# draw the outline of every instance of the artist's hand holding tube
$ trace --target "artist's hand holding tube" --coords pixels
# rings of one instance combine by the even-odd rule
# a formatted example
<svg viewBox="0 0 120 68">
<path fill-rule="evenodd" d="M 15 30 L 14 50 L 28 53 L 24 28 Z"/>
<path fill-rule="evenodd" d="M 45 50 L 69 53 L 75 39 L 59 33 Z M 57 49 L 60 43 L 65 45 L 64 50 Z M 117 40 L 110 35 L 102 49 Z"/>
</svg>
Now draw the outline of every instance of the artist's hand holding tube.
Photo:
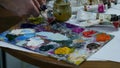
<svg viewBox="0 0 120 68">
<path fill-rule="evenodd" d="M 0 0 L 0 5 L 2 6 L 9 11 L 13 12 L 15 15 L 16 13 L 16 15 L 21 17 L 22 16 L 30 16 L 28 15 L 38 16 L 40 12 L 41 8 L 40 10 L 40 6 L 42 6 L 46 4 L 46 0 Z"/>
</svg>

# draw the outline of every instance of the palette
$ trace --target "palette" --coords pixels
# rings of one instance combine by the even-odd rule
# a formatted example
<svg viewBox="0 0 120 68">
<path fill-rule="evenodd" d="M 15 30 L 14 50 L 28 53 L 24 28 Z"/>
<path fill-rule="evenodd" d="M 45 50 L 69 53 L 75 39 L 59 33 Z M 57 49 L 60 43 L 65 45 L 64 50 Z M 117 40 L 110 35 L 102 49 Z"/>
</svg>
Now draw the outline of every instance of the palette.
<svg viewBox="0 0 120 68">
<path fill-rule="evenodd" d="M 107 43 L 111 40 L 112 40 L 114 36 L 112 35 L 101 32 L 95 31 L 96 30 L 87 29 L 76 26 L 72 24 L 66 23 L 60 23 L 56 22 L 53 24 L 49 24 L 49 25 L 45 23 L 34 25 L 34 27 L 31 27 L 33 25 L 29 23 L 25 23 L 21 24 L 20 28 L 18 29 L 12 29 L 4 32 L 0 34 L 0 40 L 8 43 L 13 44 L 16 46 L 22 47 L 23 48 L 28 49 L 32 51 L 37 52 L 41 54 L 46 56 L 50 56 L 54 58 L 57 58 L 58 60 L 62 60 L 67 62 L 71 64 L 79 65 L 84 61 L 90 56 L 96 52 L 101 48 Z M 31 25 L 30 27 L 21 27 L 24 25 L 28 25 L 26 24 Z"/>
</svg>

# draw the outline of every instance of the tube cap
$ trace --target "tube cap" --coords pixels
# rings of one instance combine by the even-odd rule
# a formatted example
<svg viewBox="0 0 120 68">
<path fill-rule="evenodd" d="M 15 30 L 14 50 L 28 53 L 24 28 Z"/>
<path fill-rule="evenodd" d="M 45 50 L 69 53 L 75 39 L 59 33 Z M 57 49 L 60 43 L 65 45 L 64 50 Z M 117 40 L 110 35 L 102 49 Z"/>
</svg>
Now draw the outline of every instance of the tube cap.
<svg viewBox="0 0 120 68">
<path fill-rule="evenodd" d="M 112 15 L 111 16 L 111 21 L 118 21 L 118 16 L 114 14 Z"/>
</svg>

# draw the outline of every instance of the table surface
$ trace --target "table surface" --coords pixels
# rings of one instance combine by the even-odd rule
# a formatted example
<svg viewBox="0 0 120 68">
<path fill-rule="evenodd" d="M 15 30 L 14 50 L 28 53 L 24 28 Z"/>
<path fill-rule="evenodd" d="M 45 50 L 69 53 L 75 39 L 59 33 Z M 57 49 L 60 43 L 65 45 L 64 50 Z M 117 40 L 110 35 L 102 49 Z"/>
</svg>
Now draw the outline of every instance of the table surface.
<svg viewBox="0 0 120 68">
<path fill-rule="evenodd" d="M 52 68 L 120 68 L 120 63 L 109 61 L 87 61 L 83 62 L 80 66 L 76 66 L 65 62 L 63 61 L 59 61 L 53 58 L 48 57 L 36 54 L 24 52 L 12 49 L 6 48 L 1 47 L 1 49 L 2 49 L 6 52 L 21 60 L 25 62 L 27 62 L 31 64 L 35 65 L 42 68 L 49 68 L 47 67 Z M 2 32 L 8 29 L 12 26 L 18 23 L 21 19 L 13 14 L 13 13 L 7 11 L 0 8 L 0 25 L 1 23 L 0 28 L 0 32 Z"/>
</svg>

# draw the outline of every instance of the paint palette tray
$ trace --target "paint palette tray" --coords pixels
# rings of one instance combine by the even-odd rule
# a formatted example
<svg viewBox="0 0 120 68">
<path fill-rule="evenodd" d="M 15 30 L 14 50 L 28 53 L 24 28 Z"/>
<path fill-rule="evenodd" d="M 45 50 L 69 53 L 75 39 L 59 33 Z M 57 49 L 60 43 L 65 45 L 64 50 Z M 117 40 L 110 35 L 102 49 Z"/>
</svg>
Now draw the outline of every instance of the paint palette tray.
<svg viewBox="0 0 120 68">
<path fill-rule="evenodd" d="M 106 33 L 100 32 L 94 30 L 82 28 L 78 26 L 73 25 L 68 23 L 59 23 L 55 22 L 54 24 L 49 24 L 49 25 L 44 23 L 42 24 L 38 24 L 36 25 L 28 23 L 24 23 L 20 25 L 20 28 L 16 29 L 11 29 L 0 34 L 0 40 L 6 42 L 13 44 L 16 46 L 17 46 L 37 52 L 43 55 L 50 56 L 54 58 L 57 58 L 58 60 L 62 60 L 67 62 L 70 63 L 77 65 L 81 64 L 84 61 L 90 56 L 96 52 L 101 48 L 107 43 L 111 40 L 112 40 L 114 36 Z M 26 26 L 26 25 L 30 25 L 31 26 Z M 31 27 L 32 26 L 34 27 Z"/>
</svg>

